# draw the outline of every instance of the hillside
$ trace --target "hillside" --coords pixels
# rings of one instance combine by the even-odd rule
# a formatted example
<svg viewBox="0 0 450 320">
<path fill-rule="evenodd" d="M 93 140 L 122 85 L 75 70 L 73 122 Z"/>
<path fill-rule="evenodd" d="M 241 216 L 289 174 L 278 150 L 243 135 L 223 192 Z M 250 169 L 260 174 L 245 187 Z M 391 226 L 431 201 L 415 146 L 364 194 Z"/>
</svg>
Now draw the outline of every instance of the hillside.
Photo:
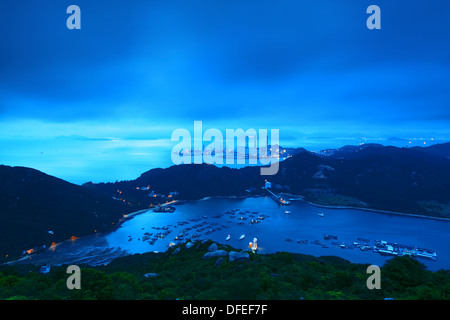
<svg viewBox="0 0 450 320">
<path fill-rule="evenodd" d="M 105 195 L 67 182 L 30 168 L 18 167 L 0 166 L 0 261 L 9 260 L 18 257 L 23 251 L 44 245 L 48 246 L 53 242 L 58 242 L 74 236 L 79 236 L 93 233 L 95 229 L 99 232 L 109 229 L 112 223 L 117 221 L 129 208 Z"/>
<path fill-rule="evenodd" d="M 165 169 L 153 169 L 144 173 L 137 180 L 98 184 L 88 183 L 78 186 L 29 168 L 0 166 L 0 261 L 15 259 L 25 250 L 61 241 L 69 238 L 109 230 L 126 213 L 155 206 L 176 199 L 192 200 L 212 196 L 240 196 L 264 194 L 262 187 L 266 178 L 272 181 L 272 191 L 302 195 L 306 200 L 323 205 L 360 207 L 440 217 L 450 218 L 450 161 L 448 157 L 448 143 L 425 148 L 401 148 L 370 145 L 343 148 L 329 152 L 327 156 L 302 150 L 290 158 L 280 163 L 279 172 L 273 176 L 261 176 L 259 167 L 246 167 L 241 169 L 221 168 L 206 164 L 173 166 Z"/>
<path fill-rule="evenodd" d="M 66 266 L 52 267 L 49 274 L 38 274 L 39 267 L 28 264 L 5 267 L 0 267 L 0 299 L 81 300 L 86 299 L 113 300 L 301 300 L 381 300 L 385 298 L 419 300 L 427 299 L 446 300 L 450 299 L 450 274 L 448 270 L 430 271 L 420 262 L 410 257 L 395 257 L 382 266 L 381 290 L 369 290 L 366 285 L 368 265 L 352 263 L 337 257 L 328 256 L 320 257 L 282 252 L 271 254 L 244 254 L 238 259 L 230 259 L 232 252 L 238 252 L 232 247 L 218 244 L 216 252 L 226 252 L 225 256 L 219 257 L 214 255 L 210 248 L 215 245 L 210 241 L 206 241 L 174 246 L 166 252 L 137 254 L 116 259 L 106 266 L 93 267 L 86 265 L 79 266 L 82 271 L 81 290 L 68 290 L 66 286 Z"/>
<path fill-rule="evenodd" d="M 206 164 L 173 166 L 166 169 L 154 169 L 144 173 L 137 180 L 102 184 L 84 184 L 86 188 L 95 190 L 114 196 L 120 191 L 121 197 L 137 208 L 148 208 L 149 205 L 166 201 L 171 199 L 148 197 L 150 190 L 165 196 L 174 191 L 178 192 L 177 199 L 198 199 L 209 196 L 247 195 L 250 188 L 255 188 L 254 194 L 260 193 L 266 177 L 272 182 L 273 191 L 303 195 L 305 199 L 318 204 L 329 205 L 345 205 L 408 213 L 450 218 L 450 161 L 447 157 L 448 144 L 438 145 L 427 148 L 406 148 L 388 147 L 375 145 L 349 146 L 328 152 L 327 156 L 306 151 L 302 151 L 290 158 L 280 163 L 280 169 L 275 176 L 260 176 L 258 167 L 248 167 L 240 169 L 220 168 Z M 150 187 L 148 192 L 136 188 L 142 186 Z"/>
</svg>

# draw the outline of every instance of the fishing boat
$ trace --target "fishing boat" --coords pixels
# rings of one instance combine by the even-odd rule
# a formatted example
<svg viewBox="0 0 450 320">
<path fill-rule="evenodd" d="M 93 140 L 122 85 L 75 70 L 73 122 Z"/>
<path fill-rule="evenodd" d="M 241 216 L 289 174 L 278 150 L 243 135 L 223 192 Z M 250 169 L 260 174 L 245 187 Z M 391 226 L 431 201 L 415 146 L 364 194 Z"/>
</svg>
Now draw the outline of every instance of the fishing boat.
<svg viewBox="0 0 450 320">
<path fill-rule="evenodd" d="M 245 238 L 245 234 L 242 234 L 239 239 L 240 240 L 244 239 Z"/>
</svg>

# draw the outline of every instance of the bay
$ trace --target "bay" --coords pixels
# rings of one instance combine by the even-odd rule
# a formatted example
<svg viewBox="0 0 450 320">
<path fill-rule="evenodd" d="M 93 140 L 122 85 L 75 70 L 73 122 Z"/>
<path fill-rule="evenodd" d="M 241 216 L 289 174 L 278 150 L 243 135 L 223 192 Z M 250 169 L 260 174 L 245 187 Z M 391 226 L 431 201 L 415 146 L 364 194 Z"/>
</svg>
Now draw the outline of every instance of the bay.
<svg viewBox="0 0 450 320">
<path fill-rule="evenodd" d="M 417 259 L 426 265 L 429 270 L 450 269 L 450 221 L 355 209 L 321 208 L 300 200 L 291 202 L 290 206 L 280 206 L 268 197 L 242 199 L 232 198 L 213 198 L 176 205 L 176 209 L 173 213 L 148 211 L 141 213 L 126 221 L 117 229 L 109 234 L 84 237 L 74 241 L 67 241 L 59 244 L 53 249 L 33 257 L 34 263 L 66 264 L 77 262 L 95 265 L 106 263 L 121 255 L 159 251 L 166 251 L 171 245 L 189 240 L 210 239 L 218 243 L 228 244 L 238 249 L 247 250 L 252 239 L 257 238 L 258 253 L 263 254 L 284 251 L 320 256 L 339 256 L 352 262 L 373 264 L 381 266 L 391 257 L 381 255 L 370 250 L 363 251 L 356 247 L 352 248 L 352 243 L 361 238 L 368 239 L 373 246 L 375 240 L 380 240 L 435 250 L 437 254 L 437 260 Z M 324 240 L 325 233 L 337 236 L 337 240 Z M 342 243 L 346 244 L 346 248 L 340 248 Z M 245 234 L 244 240 L 239 238 Z"/>
</svg>

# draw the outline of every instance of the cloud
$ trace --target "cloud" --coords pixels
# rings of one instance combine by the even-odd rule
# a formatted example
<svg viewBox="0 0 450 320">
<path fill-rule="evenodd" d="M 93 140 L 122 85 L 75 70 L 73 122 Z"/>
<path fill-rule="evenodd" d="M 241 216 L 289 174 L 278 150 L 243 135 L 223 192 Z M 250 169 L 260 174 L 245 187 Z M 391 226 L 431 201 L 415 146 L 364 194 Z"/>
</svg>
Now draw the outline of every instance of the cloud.
<svg viewBox="0 0 450 320">
<path fill-rule="evenodd" d="M 79 132 L 74 129 L 73 134 L 80 134 L 88 121 L 100 131 L 107 131 L 110 126 L 123 127 L 114 131 L 127 136 L 142 135 L 142 131 L 129 133 L 127 126 L 152 126 L 163 124 L 168 128 L 190 126 L 195 119 L 228 127 L 287 126 L 293 128 L 346 126 L 351 130 L 360 130 L 368 124 L 388 129 L 398 121 L 404 122 L 422 119 L 424 123 L 444 115 L 449 102 L 449 60 L 450 52 L 448 22 L 450 5 L 433 2 L 423 8 L 418 1 L 378 1 L 382 11 L 382 30 L 371 32 L 365 26 L 367 3 L 339 2 L 328 0 L 314 1 L 183 1 L 134 1 L 132 6 L 123 1 L 96 1 L 78 0 L 82 15 L 82 30 L 69 30 L 65 27 L 67 0 L 53 4 L 33 1 L 9 2 L 1 7 L 0 28 L 4 33 L 0 58 L 0 119 L 37 119 L 44 123 L 78 124 Z"/>
</svg>

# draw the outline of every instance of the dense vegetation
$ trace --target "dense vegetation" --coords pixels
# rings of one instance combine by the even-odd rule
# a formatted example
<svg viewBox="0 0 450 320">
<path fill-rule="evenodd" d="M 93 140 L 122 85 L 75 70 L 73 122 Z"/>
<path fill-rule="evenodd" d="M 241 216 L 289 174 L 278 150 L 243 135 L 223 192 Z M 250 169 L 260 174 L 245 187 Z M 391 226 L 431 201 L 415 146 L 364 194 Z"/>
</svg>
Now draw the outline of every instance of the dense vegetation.
<svg viewBox="0 0 450 320">
<path fill-rule="evenodd" d="M 381 289 L 369 290 L 366 285 L 368 265 L 354 264 L 338 257 L 315 257 L 284 252 L 269 255 L 251 254 L 249 260 L 229 262 L 226 258 L 221 264 L 215 265 L 218 258 L 202 258 L 211 242 L 202 243 L 198 242 L 191 248 L 187 249 L 184 244 L 171 248 L 168 252 L 139 254 L 115 259 L 110 265 L 95 267 L 81 266 L 81 290 L 68 290 L 66 286 L 66 266 L 52 267 L 50 274 L 38 274 L 38 266 L 18 265 L 0 268 L 0 299 L 104 299 L 108 300 L 173 299 L 221 299 L 226 300 L 249 299 L 291 300 L 302 299 L 352 299 L 357 300 L 393 298 L 398 299 L 450 299 L 450 273 L 447 269 L 435 272 L 428 271 L 423 264 L 409 257 L 395 257 L 381 267 Z M 228 246 L 219 245 L 219 249 L 235 250 Z M 155 277 L 144 277 L 148 273 L 158 273 Z M 179 247 L 179 253 L 173 253 Z"/>
</svg>

